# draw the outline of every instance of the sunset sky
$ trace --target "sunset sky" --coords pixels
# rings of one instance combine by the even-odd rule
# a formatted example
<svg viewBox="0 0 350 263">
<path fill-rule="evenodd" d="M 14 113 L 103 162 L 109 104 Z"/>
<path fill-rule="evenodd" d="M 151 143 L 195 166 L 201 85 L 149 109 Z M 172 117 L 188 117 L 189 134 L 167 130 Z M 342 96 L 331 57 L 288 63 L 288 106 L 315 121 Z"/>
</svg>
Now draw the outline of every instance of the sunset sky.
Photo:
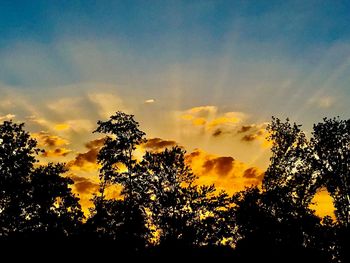
<svg viewBox="0 0 350 263">
<path fill-rule="evenodd" d="M 86 204 L 92 192 L 96 190 L 97 175 L 95 159 L 101 143 L 100 136 L 92 133 L 98 120 L 105 120 L 118 109 L 135 115 L 150 142 L 139 149 L 141 153 L 145 150 L 156 150 L 179 143 L 188 151 L 187 160 L 203 183 L 214 183 L 231 193 L 261 181 L 262 173 L 268 164 L 269 152 L 265 129 L 272 115 L 304 124 L 305 131 L 309 133 L 313 123 L 320 121 L 324 117 L 350 117 L 350 73 L 350 2 L 345 1 L 121 1 L 0 1 L 0 121 L 9 119 L 25 122 L 27 128 L 46 150 L 41 159 L 45 161 L 63 161 L 68 163 L 70 176 L 76 180 L 75 188 Z M 320 213 L 325 214 L 330 205 L 330 199 L 323 193 L 318 197 Z"/>
</svg>

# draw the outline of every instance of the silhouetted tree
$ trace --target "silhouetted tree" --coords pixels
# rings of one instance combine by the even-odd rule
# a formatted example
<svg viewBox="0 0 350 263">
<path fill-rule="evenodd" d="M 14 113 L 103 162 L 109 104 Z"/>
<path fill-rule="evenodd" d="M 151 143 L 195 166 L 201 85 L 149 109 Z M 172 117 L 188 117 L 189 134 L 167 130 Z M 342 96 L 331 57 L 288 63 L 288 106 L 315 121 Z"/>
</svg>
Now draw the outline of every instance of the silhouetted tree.
<svg viewBox="0 0 350 263">
<path fill-rule="evenodd" d="M 31 218 L 31 232 L 47 233 L 51 237 L 61 238 L 70 237 L 77 238 L 82 223 L 83 213 L 77 197 L 73 195 L 69 186 L 74 183 L 71 178 L 60 176 L 67 171 L 65 165 L 59 163 L 57 164 L 50 163 L 47 165 L 43 165 L 36 167 L 32 173 L 32 178 L 31 183 L 32 187 L 31 192 L 31 196 L 34 208 L 29 215 Z"/>
<path fill-rule="evenodd" d="M 150 208 L 152 223 L 157 227 L 159 240 L 162 247 L 184 247 L 188 248 L 209 245 L 219 245 L 224 236 L 231 236 L 228 230 L 229 220 L 223 224 L 223 218 L 226 214 L 229 208 L 229 199 L 227 194 L 223 192 L 217 195 L 214 186 L 199 186 L 195 185 L 196 176 L 192 172 L 190 168 L 185 162 L 185 151 L 177 146 L 170 149 L 166 149 L 162 152 L 156 153 L 147 152 L 144 157 L 141 165 L 149 175 L 150 193 Z"/>
<path fill-rule="evenodd" d="M 269 135 L 269 140 L 272 141 L 270 164 L 265 174 L 262 185 L 263 191 L 260 193 L 258 189 L 251 189 L 239 195 L 235 198 L 238 203 L 236 215 L 240 234 L 244 239 L 240 243 L 255 242 L 264 242 L 264 251 L 273 251 L 277 246 L 282 254 L 273 254 L 276 256 L 275 260 L 283 260 L 283 254 L 292 254 L 294 260 L 300 260 L 307 257 L 312 258 L 320 251 L 315 239 L 316 235 L 320 229 L 320 219 L 314 215 L 309 206 L 318 188 L 316 181 L 317 174 L 313 169 L 312 162 L 314 154 L 310 142 L 297 124 L 291 124 L 288 119 L 283 123 L 277 118 L 273 118 L 271 123 L 268 127 Z M 253 223 L 248 224 L 249 220 Z"/>
<path fill-rule="evenodd" d="M 274 262 L 345 262 L 349 262 L 350 186 L 350 120 L 326 119 L 314 126 L 311 138 L 307 138 L 300 125 L 290 123 L 288 119 L 284 122 L 274 117 L 268 127 L 269 139 L 272 143 L 270 164 L 265 174 L 261 187 L 250 187 L 229 197 L 225 191 L 218 192 L 214 185 L 197 185 L 196 177 L 185 161 L 185 151 L 177 146 L 158 152 L 147 152 L 141 157 L 135 152 L 145 141 L 145 133 L 141 131 L 133 116 L 118 111 L 107 122 L 99 121 L 95 132 L 107 135 L 98 156 L 100 188 L 93 198 L 94 206 L 86 223 L 77 197 L 72 193 L 70 186 L 74 182 L 63 175 L 68 171 L 63 163 L 39 165 L 37 157 L 40 151 L 35 140 L 24 129 L 24 125 L 6 121 L 0 124 L 0 240 L 16 239 L 67 240 L 106 241 L 122 252 L 147 252 L 156 256 L 165 255 L 172 251 L 188 255 L 216 256 L 225 255 L 234 256 L 235 262 L 251 262 L 255 260 Z M 323 186 L 331 194 L 335 207 L 336 222 L 329 217 L 319 218 L 310 207 L 314 194 Z M 107 195 L 108 187 L 120 187 L 120 195 L 111 197 Z"/>
<path fill-rule="evenodd" d="M 337 240 L 339 251 L 339 258 L 344 262 L 348 262 L 350 259 L 350 204 L 350 120 L 341 120 L 337 118 L 330 119 L 324 118 L 323 122 L 314 125 L 312 143 L 315 155 L 314 157 L 313 168 L 318 174 L 318 186 L 325 187 L 332 197 L 335 209 L 335 213 L 338 226 L 334 228 L 337 232 Z"/>
<path fill-rule="evenodd" d="M 340 120 L 339 118 L 329 119 L 325 118 L 323 122 L 314 125 L 312 144 L 315 152 L 315 158 L 314 167 L 315 171 L 319 172 L 318 184 L 326 188 L 334 200 L 334 205 L 336 209 L 335 213 L 339 223 L 344 226 L 350 226 L 350 120 Z"/>
<path fill-rule="evenodd" d="M 24 124 L 17 124 L 10 121 L 5 121 L 0 127 L 0 212 L 1 236 L 5 237 L 13 233 L 23 232 L 26 227 L 28 219 L 27 216 L 29 207 L 31 209 L 31 184 L 30 186 L 31 175 L 36 161 L 35 156 L 39 151 L 36 141 L 30 138 L 30 135 L 23 128 Z"/>
<path fill-rule="evenodd" d="M 116 240 L 126 247 L 138 250 L 145 246 L 148 236 L 148 231 L 146 225 L 146 212 L 143 206 L 147 200 L 147 183 L 137 161 L 134 156 L 134 152 L 137 146 L 144 142 L 144 132 L 139 130 L 139 124 L 134 120 L 134 116 L 126 114 L 122 112 L 117 112 L 106 122 L 98 121 L 98 128 L 94 131 L 100 133 L 107 135 L 103 146 L 98 155 L 98 162 L 101 166 L 100 171 L 100 196 L 96 196 L 94 200 L 95 208 L 92 213 L 89 224 L 95 225 L 95 229 L 99 234 L 100 237 Z M 119 185 L 122 187 L 121 194 L 121 200 L 106 200 L 105 195 L 106 188 L 112 185 Z"/>
<path fill-rule="evenodd" d="M 316 192 L 317 188 L 314 181 L 314 174 L 310 160 L 313 155 L 312 150 L 304 132 L 300 130 L 301 125 L 291 124 L 288 119 L 284 123 L 278 119 L 273 117 L 271 124 L 268 125 L 267 130 L 270 134 L 268 138 L 272 143 L 270 164 L 265 173 L 262 186 L 264 190 L 276 195 L 276 197 L 273 201 L 277 206 L 279 202 L 284 202 L 283 206 L 291 206 L 295 208 L 295 214 L 300 209 L 307 208 Z"/>
<path fill-rule="evenodd" d="M 39 152 L 36 141 L 30 138 L 30 134 L 24 130 L 24 123 L 18 124 L 11 121 L 5 121 L 0 127 L 0 222 L 1 230 L 0 235 L 2 239 L 15 238 L 21 238 L 25 237 L 34 238 L 46 237 L 47 238 L 70 237 L 78 228 L 83 218 L 83 214 L 77 198 L 73 195 L 69 186 L 73 181 L 60 175 L 66 171 L 63 164 L 52 164 L 37 166 L 37 161 L 36 157 Z"/>
</svg>

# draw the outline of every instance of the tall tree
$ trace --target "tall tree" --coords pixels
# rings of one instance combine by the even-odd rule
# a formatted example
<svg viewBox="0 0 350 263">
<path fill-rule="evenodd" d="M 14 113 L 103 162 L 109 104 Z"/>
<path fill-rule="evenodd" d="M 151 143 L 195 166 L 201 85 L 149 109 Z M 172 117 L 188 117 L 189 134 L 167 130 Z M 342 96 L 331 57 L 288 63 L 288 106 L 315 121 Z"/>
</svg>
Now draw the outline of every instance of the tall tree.
<svg viewBox="0 0 350 263">
<path fill-rule="evenodd" d="M 139 130 L 139 124 L 134 120 L 134 116 L 121 112 L 117 112 L 107 121 L 98 121 L 98 127 L 94 132 L 105 134 L 106 138 L 97 158 L 100 165 L 100 196 L 96 196 L 94 200 L 95 205 L 90 222 L 97 228 L 101 235 L 111 239 L 118 240 L 126 246 L 133 247 L 139 249 L 144 246 L 147 240 L 148 234 L 146 226 L 146 212 L 144 208 L 144 204 L 147 200 L 146 181 L 134 154 L 137 146 L 144 142 L 144 137 L 145 133 Z M 113 185 L 117 185 L 121 186 L 121 200 L 106 200 L 105 193 L 106 188 Z"/>
<path fill-rule="evenodd" d="M 288 119 L 284 122 L 277 118 L 273 117 L 271 124 L 268 125 L 267 129 L 270 134 L 268 138 L 272 143 L 270 164 L 265 173 L 263 180 L 263 189 L 270 192 L 271 196 L 274 192 L 277 198 L 272 201 L 277 204 L 280 202 L 284 202 L 283 206 L 293 205 L 296 209 L 298 207 L 303 210 L 304 207 L 308 207 L 317 189 L 315 182 L 315 174 L 312 169 L 311 160 L 313 155 L 312 150 L 304 132 L 300 129 L 301 125 L 292 124 Z"/>
<path fill-rule="evenodd" d="M 338 118 L 328 119 L 324 117 L 323 122 L 314 125 L 312 143 L 314 151 L 314 169 L 318 174 L 318 186 L 325 187 L 332 197 L 335 209 L 335 213 L 338 225 L 333 228 L 336 233 L 336 239 L 337 251 L 334 251 L 335 256 L 342 262 L 349 262 L 350 258 L 350 170 L 350 120 L 342 120 Z"/>
<path fill-rule="evenodd" d="M 31 179 L 31 173 L 34 169 L 34 165 L 36 161 L 35 157 L 39 150 L 36 141 L 30 138 L 30 134 L 23 129 L 24 124 L 17 124 L 11 121 L 6 121 L 2 124 L 0 124 L 0 211 L 1 237 L 8 236 L 9 234 L 23 231 L 29 219 L 27 216 L 28 210 L 31 206 L 31 187 L 30 183 Z"/>
<path fill-rule="evenodd" d="M 338 118 L 329 119 L 325 118 L 321 123 L 314 125 L 313 136 L 312 142 L 315 154 L 314 163 L 314 169 L 319 173 L 318 182 L 320 186 L 326 187 L 331 196 L 333 197 L 336 210 L 335 212 L 339 223 L 347 227 L 350 227 L 350 120 L 341 120 Z"/>
</svg>

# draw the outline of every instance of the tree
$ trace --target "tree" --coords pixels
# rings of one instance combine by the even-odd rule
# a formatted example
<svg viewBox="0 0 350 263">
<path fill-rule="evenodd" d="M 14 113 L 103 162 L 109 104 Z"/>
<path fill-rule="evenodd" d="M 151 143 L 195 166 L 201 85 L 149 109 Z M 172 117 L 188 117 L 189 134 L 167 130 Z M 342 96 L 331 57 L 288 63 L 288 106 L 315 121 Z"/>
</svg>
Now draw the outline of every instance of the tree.
<svg viewBox="0 0 350 263">
<path fill-rule="evenodd" d="M 288 119 L 284 123 L 277 118 L 273 118 L 271 123 L 268 127 L 269 135 L 268 139 L 272 142 L 270 164 L 263 179 L 262 187 L 263 191 L 260 195 L 249 191 L 245 192 L 246 198 L 241 199 L 243 204 L 250 199 L 248 197 L 255 196 L 254 206 L 247 206 L 259 208 L 259 210 L 251 210 L 252 218 L 256 219 L 261 217 L 260 222 L 265 222 L 264 228 L 256 222 L 251 224 L 258 228 L 250 233 L 254 233 L 254 239 L 258 240 L 257 234 L 261 237 L 268 236 L 272 239 L 270 244 L 270 248 L 278 246 L 287 251 L 294 251 L 295 255 L 301 254 L 304 256 L 314 256 L 314 250 L 320 249 L 315 242 L 315 238 L 320 230 L 320 219 L 315 216 L 309 207 L 314 196 L 319 186 L 317 182 L 318 173 L 314 170 L 313 162 L 315 154 L 311 142 L 306 137 L 305 133 L 300 129 L 300 125 L 290 123 Z"/>
<path fill-rule="evenodd" d="M 79 203 L 79 199 L 73 195 L 70 186 L 74 183 L 72 179 L 60 175 L 67 171 L 67 170 L 64 164 L 58 163 L 56 164 L 50 163 L 47 165 L 42 165 L 33 169 L 31 183 L 32 187 L 31 192 L 31 198 L 35 208 L 29 214 L 32 219 L 31 228 L 30 232 L 38 233 L 43 233 L 53 238 L 75 237 L 80 229 L 82 222 L 84 216 Z"/>
<path fill-rule="evenodd" d="M 144 142 L 145 133 L 138 129 L 139 125 L 134 119 L 134 116 L 126 114 L 122 112 L 116 112 L 116 114 L 111 116 L 107 122 L 98 121 L 98 127 L 94 132 L 102 133 L 107 135 L 104 145 L 98 155 L 98 163 L 102 166 L 100 170 L 100 177 L 102 184 L 102 189 L 110 184 L 119 184 L 123 187 L 122 191 L 122 195 L 131 202 L 141 200 L 143 196 L 142 186 L 143 186 L 142 174 L 139 173 L 139 167 L 134 157 L 134 152 L 137 146 Z"/>
<path fill-rule="evenodd" d="M 93 224 L 96 231 L 106 238 L 116 240 L 133 249 L 139 250 L 146 245 L 148 234 L 146 226 L 146 212 L 144 208 L 144 203 L 147 202 L 147 183 L 138 163 L 134 156 L 134 152 L 137 146 L 144 142 L 144 137 L 145 133 L 139 130 L 139 124 L 134 120 L 134 116 L 126 114 L 122 112 L 116 112 L 116 114 L 111 116 L 109 120 L 104 122 L 98 121 L 98 127 L 94 132 L 105 134 L 106 138 L 97 158 L 100 165 L 100 196 L 94 197 L 95 208 L 90 219 L 90 223 Z M 121 200 L 106 200 L 105 195 L 106 188 L 112 185 L 119 185 L 122 187 L 121 194 Z"/>
<path fill-rule="evenodd" d="M 350 258 L 349 246 L 350 242 L 350 120 L 341 120 L 337 118 L 330 119 L 324 118 L 322 122 L 314 125 L 312 143 L 314 154 L 313 168 L 318 174 L 317 182 L 320 187 L 325 187 L 332 197 L 338 225 L 333 228 L 336 233 L 336 241 L 337 247 L 336 256 L 343 262 L 348 262 Z"/>
<path fill-rule="evenodd" d="M 318 185 L 325 187 L 333 198 L 338 222 L 342 225 L 348 227 L 350 226 L 350 120 L 340 120 L 339 118 L 329 119 L 325 118 L 323 122 L 314 125 L 312 143 L 315 155 L 313 168 L 319 173 L 318 180 Z"/>
<path fill-rule="evenodd" d="M 74 233 L 82 221 L 83 215 L 77 198 L 73 195 L 69 186 L 73 181 L 60 175 L 66 171 L 63 164 L 52 164 L 37 166 L 37 161 L 36 157 L 40 150 L 37 147 L 37 142 L 30 138 L 30 134 L 24 130 L 24 123 L 18 124 L 11 121 L 5 121 L 0 127 L 0 217 L 1 231 L 0 235 L 3 239 L 20 237 L 37 238 L 44 237 L 48 238 L 69 237 Z"/>
<path fill-rule="evenodd" d="M 32 206 L 31 193 L 31 187 L 30 183 L 31 179 L 31 175 L 36 161 L 35 157 L 39 150 L 36 141 L 30 138 L 30 134 L 23 129 L 24 124 L 17 124 L 10 121 L 6 121 L 0 125 L 0 217 L 1 231 L 0 236 L 5 237 L 12 233 L 20 232 L 24 230 L 29 219 L 27 218 L 28 210 Z"/>
<path fill-rule="evenodd" d="M 170 149 L 166 149 L 162 152 L 156 153 L 147 152 L 144 157 L 141 165 L 149 175 L 148 175 L 150 187 L 150 208 L 152 224 L 156 226 L 159 240 L 162 247 L 183 247 L 187 248 L 196 247 L 207 245 L 219 245 L 224 236 L 230 235 L 230 231 L 224 231 L 222 218 L 229 206 L 229 199 L 226 193 L 222 192 L 217 196 L 215 186 L 199 186 L 195 185 L 196 176 L 192 172 L 190 168 L 185 162 L 185 151 L 179 147 L 176 146 Z M 227 220 L 227 226 L 228 226 L 229 220 Z"/>
<path fill-rule="evenodd" d="M 267 129 L 270 134 L 268 138 L 272 143 L 270 164 L 265 173 L 263 180 L 263 189 L 276 195 L 276 199 L 272 200 L 277 204 L 280 202 L 284 202 L 283 206 L 291 205 L 296 208 L 302 209 L 308 207 L 317 190 L 317 186 L 315 183 L 315 174 L 312 169 L 311 161 L 312 155 L 312 150 L 304 132 L 300 130 L 301 125 L 291 124 L 288 119 L 283 123 L 277 118 L 272 117 L 272 123 L 268 125 Z"/>
</svg>

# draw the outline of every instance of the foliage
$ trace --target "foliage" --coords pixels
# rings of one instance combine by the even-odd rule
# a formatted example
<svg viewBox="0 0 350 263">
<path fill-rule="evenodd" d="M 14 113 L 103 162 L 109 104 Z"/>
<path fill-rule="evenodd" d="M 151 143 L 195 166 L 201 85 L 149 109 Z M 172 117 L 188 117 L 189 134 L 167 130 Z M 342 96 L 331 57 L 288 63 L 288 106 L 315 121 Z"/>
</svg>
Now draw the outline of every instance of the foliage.
<svg viewBox="0 0 350 263">
<path fill-rule="evenodd" d="M 6 120 L 0 127 L 0 239 L 7 240 L 36 239 L 94 241 L 105 241 L 113 244 L 124 253 L 164 256 L 176 250 L 188 255 L 218 256 L 224 255 L 238 262 L 246 262 L 258 260 L 277 262 L 315 261 L 320 262 L 349 262 L 350 187 L 350 120 L 326 119 L 314 126 L 310 139 L 301 129 L 301 125 L 274 118 L 268 127 L 269 139 L 272 143 L 270 164 L 265 173 L 261 187 L 250 187 L 231 196 L 224 192 L 218 192 L 214 185 L 196 185 L 197 178 L 185 161 L 186 152 L 178 146 L 155 152 L 147 152 L 141 157 L 139 153 L 147 139 L 132 115 L 117 112 L 106 121 L 99 121 L 95 132 L 105 135 L 104 144 L 96 158 L 99 164 L 100 190 L 93 198 L 94 206 L 85 224 L 78 198 L 71 191 L 72 180 L 64 176 L 67 171 L 64 163 L 39 165 L 37 143 L 24 128 L 24 124 L 17 124 Z M 336 221 L 329 217 L 319 218 L 310 208 L 314 195 L 321 188 L 326 188 L 334 200 Z M 120 187 L 120 195 L 107 199 L 106 192 L 109 187 Z"/>
<path fill-rule="evenodd" d="M 83 214 L 77 198 L 73 195 L 69 187 L 74 181 L 61 176 L 66 170 L 63 164 L 51 164 L 38 166 L 36 157 L 40 150 L 37 147 L 37 142 L 30 138 L 30 134 L 24 130 L 24 124 L 17 124 L 11 121 L 5 121 L 0 127 L 0 219 L 1 229 L 0 238 L 13 238 L 20 236 L 34 238 L 41 236 L 56 236 L 57 238 L 70 237 L 79 227 L 83 218 Z"/>
</svg>

